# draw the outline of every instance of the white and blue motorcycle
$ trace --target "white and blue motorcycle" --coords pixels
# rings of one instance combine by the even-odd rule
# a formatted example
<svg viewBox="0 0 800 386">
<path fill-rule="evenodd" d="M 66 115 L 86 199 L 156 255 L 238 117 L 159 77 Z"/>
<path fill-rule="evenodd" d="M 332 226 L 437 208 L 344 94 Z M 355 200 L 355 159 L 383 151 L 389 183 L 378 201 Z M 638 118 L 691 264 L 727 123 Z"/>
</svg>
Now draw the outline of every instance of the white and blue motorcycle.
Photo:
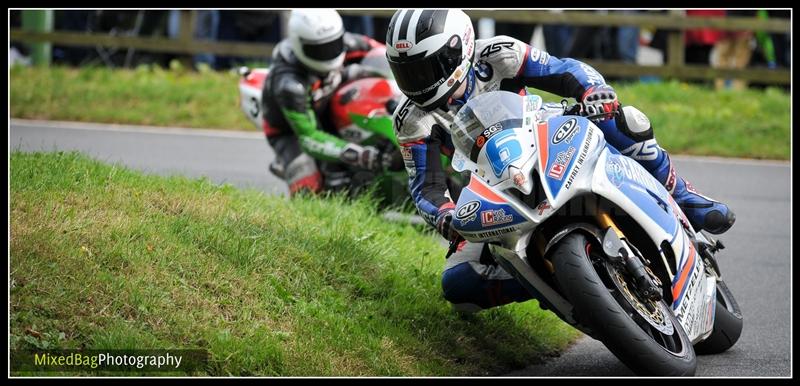
<svg viewBox="0 0 800 386">
<path fill-rule="evenodd" d="M 539 96 L 497 91 L 474 97 L 458 112 L 451 131 L 456 150 L 452 163 L 455 170 L 470 174 L 469 184 L 461 191 L 452 225 L 467 241 L 489 243 L 494 259 L 538 299 L 542 308 L 549 309 L 563 320 L 601 342 L 624 363 L 639 375 L 694 375 L 696 368 L 696 354 L 719 353 L 733 346 L 742 332 L 742 315 L 732 293 L 723 282 L 714 255 L 723 245 L 703 232 L 696 232 L 666 189 L 641 166 L 606 143 L 602 132 L 589 117 L 564 113 L 582 109 L 544 102 Z M 641 114 L 633 107 L 625 106 L 621 114 Z"/>
</svg>

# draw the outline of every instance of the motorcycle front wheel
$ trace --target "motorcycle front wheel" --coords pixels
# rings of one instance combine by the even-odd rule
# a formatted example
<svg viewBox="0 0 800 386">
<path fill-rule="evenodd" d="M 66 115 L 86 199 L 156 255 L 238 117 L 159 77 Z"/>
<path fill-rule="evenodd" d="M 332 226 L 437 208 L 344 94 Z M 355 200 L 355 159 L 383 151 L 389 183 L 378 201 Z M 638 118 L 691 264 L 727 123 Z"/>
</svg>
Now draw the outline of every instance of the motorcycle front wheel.
<svg viewBox="0 0 800 386">
<path fill-rule="evenodd" d="M 696 356 L 691 342 L 674 314 L 663 301 L 654 302 L 648 307 L 636 298 L 627 283 L 629 279 L 622 268 L 618 269 L 605 259 L 591 252 L 592 245 L 587 237 L 581 233 L 577 232 L 564 237 L 556 246 L 550 258 L 554 266 L 556 279 L 563 293 L 574 307 L 574 316 L 579 323 L 590 328 L 592 337 L 601 341 L 618 358 L 638 375 L 659 376 L 693 376 L 696 369 Z"/>
</svg>

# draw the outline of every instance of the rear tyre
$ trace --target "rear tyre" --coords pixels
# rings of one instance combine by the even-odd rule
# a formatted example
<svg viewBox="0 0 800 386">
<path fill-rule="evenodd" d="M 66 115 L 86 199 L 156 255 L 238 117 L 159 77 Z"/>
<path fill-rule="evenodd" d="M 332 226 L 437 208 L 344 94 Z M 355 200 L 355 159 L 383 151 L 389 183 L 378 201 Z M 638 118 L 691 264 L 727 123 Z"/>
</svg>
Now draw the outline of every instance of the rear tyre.
<svg viewBox="0 0 800 386">
<path fill-rule="evenodd" d="M 704 355 L 721 353 L 727 350 L 737 342 L 741 334 L 743 326 L 743 320 L 741 312 L 737 303 L 732 293 L 721 279 L 717 281 L 715 316 L 713 331 L 709 337 L 694 346 L 696 353 Z"/>
</svg>

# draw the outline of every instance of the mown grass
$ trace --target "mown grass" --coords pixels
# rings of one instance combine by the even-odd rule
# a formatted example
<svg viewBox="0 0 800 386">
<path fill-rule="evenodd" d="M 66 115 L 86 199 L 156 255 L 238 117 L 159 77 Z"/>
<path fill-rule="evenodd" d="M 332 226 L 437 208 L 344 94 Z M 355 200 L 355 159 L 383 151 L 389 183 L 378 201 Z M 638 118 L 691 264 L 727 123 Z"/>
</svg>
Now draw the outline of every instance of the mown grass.
<svg viewBox="0 0 800 386">
<path fill-rule="evenodd" d="M 409 225 L 389 224 L 376 215 L 375 205 L 367 199 L 350 201 L 337 197 L 322 198 L 304 197 L 291 200 L 185 178 L 143 175 L 120 166 L 103 164 L 76 153 L 11 153 L 10 307 L 11 349 L 54 348 L 119 349 L 198 348 L 210 351 L 211 359 L 206 370 L 194 375 L 341 376 L 494 375 L 535 363 L 563 349 L 578 333 L 548 312 L 540 310 L 534 301 L 501 307 L 470 316 L 457 315 L 441 295 L 440 279 L 444 249 L 436 238 Z"/>
<path fill-rule="evenodd" d="M 113 70 L 105 68 L 73 68 L 55 67 L 48 69 L 17 67 L 11 68 L 11 116 L 21 118 L 65 120 L 246 130 L 256 130 L 238 108 L 237 74 L 229 72 L 195 72 L 164 70 L 157 67 L 144 67 L 134 70 Z M 790 95 L 779 89 L 732 91 L 717 91 L 705 86 L 669 81 L 662 83 L 613 83 L 622 103 L 637 106 L 651 118 L 660 145 L 672 153 L 774 159 L 790 159 Z M 545 100 L 558 101 L 558 97 L 545 93 Z"/>
<path fill-rule="evenodd" d="M 86 67 L 78 69 L 65 67 L 53 67 L 49 69 L 29 68 L 16 66 L 11 69 L 11 116 L 20 118 L 136 124 L 148 125 L 247 130 L 256 130 L 245 117 L 238 106 L 238 75 L 234 73 L 209 71 L 203 72 L 163 69 L 157 66 L 142 66 L 133 70 L 117 70 L 104 67 Z"/>
<path fill-rule="evenodd" d="M 635 106 L 647 115 L 651 122 L 659 145 L 671 153 L 766 159 L 790 159 L 790 129 L 791 107 L 789 95 L 778 88 L 715 91 L 711 88 L 674 81 L 660 83 L 625 83 L 614 85 L 621 103 Z M 543 98 L 548 101 L 561 101 L 559 97 L 546 93 Z"/>
</svg>

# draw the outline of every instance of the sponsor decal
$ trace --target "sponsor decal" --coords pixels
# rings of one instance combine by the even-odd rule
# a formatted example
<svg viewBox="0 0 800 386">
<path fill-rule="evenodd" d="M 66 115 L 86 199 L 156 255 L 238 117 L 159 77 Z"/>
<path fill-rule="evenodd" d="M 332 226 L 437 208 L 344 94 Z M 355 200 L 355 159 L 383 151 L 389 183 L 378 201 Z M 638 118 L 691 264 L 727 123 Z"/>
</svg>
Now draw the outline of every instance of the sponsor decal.
<svg viewBox="0 0 800 386">
<path fill-rule="evenodd" d="M 676 172 L 671 162 L 670 163 L 670 167 L 668 176 L 667 181 L 665 185 L 665 189 L 671 194 L 674 193 L 675 186 L 677 178 Z"/>
<path fill-rule="evenodd" d="M 561 124 L 554 134 L 551 143 L 554 145 L 562 142 L 568 138 L 568 142 L 571 142 L 575 135 L 579 130 L 580 127 L 577 122 L 577 118 L 572 118 Z"/>
<path fill-rule="evenodd" d="M 458 67 L 454 73 L 453 78 L 455 79 L 459 79 L 462 77 L 463 71 L 461 67 Z"/>
<path fill-rule="evenodd" d="M 609 181 L 617 187 L 620 187 L 622 183 L 624 177 L 621 164 L 614 158 L 608 157 L 606 165 L 606 173 Z"/>
<path fill-rule="evenodd" d="M 654 138 L 646 141 L 642 142 L 635 143 L 629 147 L 621 151 L 621 153 L 631 158 L 638 160 L 655 160 L 657 157 L 659 148 Z"/>
<path fill-rule="evenodd" d="M 544 52 L 542 52 L 542 55 L 540 59 L 539 60 L 539 64 L 544 65 L 546 65 L 549 60 L 550 55 L 548 53 Z"/>
<path fill-rule="evenodd" d="M 504 209 L 500 209 L 498 210 L 492 210 L 482 211 L 480 215 L 481 217 L 481 225 L 484 227 L 502 224 L 514 221 L 513 220 L 513 216 L 505 213 Z"/>
<path fill-rule="evenodd" d="M 402 146 L 401 145 L 400 150 L 402 157 L 405 161 L 408 161 L 413 159 L 412 154 L 412 150 L 410 147 Z"/>
<path fill-rule="evenodd" d="M 405 52 L 412 48 L 413 47 L 413 43 L 407 40 L 400 40 L 395 43 L 395 49 L 400 52 Z"/>
<path fill-rule="evenodd" d="M 479 210 L 481 205 L 480 201 L 473 200 L 466 203 L 460 207 L 456 213 L 455 218 L 461 220 L 466 219 L 474 215 Z"/>
<path fill-rule="evenodd" d="M 436 216 L 428 213 L 417 207 L 417 211 L 424 220 L 435 227 L 436 225 Z"/>
<path fill-rule="evenodd" d="M 564 171 L 565 171 L 565 166 L 561 164 L 553 164 L 549 170 L 548 172 L 548 176 L 555 179 L 560 180 L 562 179 Z"/>
<path fill-rule="evenodd" d="M 480 55 L 480 59 L 481 58 L 487 57 L 503 49 L 512 49 L 515 43 L 511 42 L 498 42 L 487 46 L 483 49 Z"/>
<path fill-rule="evenodd" d="M 587 77 L 587 82 L 592 85 L 598 85 L 606 83 L 603 78 L 596 70 L 581 61 L 579 65 L 583 70 Z"/>
<path fill-rule="evenodd" d="M 411 103 L 411 99 L 407 99 L 403 105 L 401 106 L 399 110 L 395 115 L 394 124 L 395 122 L 395 130 L 399 131 L 405 119 L 408 114 Z"/>
<path fill-rule="evenodd" d="M 694 266 L 690 273 L 691 277 L 690 281 L 685 291 L 683 299 L 675 299 L 681 302 L 680 303 L 678 314 L 683 315 L 686 319 L 688 325 L 692 325 L 695 321 L 694 320 L 696 313 L 689 313 L 690 308 L 695 308 L 695 304 L 703 298 L 697 294 L 699 278 L 703 276 L 700 271 L 702 264 L 698 261 L 694 261 Z"/>
<path fill-rule="evenodd" d="M 545 210 L 550 209 L 552 208 L 547 200 L 544 200 L 538 204 L 536 208 L 538 210 L 538 214 L 541 216 Z"/>
<path fill-rule="evenodd" d="M 453 36 L 452 36 L 449 42 L 449 46 L 452 48 L 455 48 L 458 43 L 459 39 L 459 37 L 455 35 Z"/>
<path fill-rule="evenodd" d="M 511 226 L 513 227 L 510 227 L 494 230 L 478 233 L 476 236 L 479 238 L 487 238 L 499 236 L 508 233 L 516 231 L 519 228 Z"/>
<path fill-rule="evenodd" d="M 548 171 L 548 176 L 555 179 L 560 180 L 562 179 L 564 173 L 576 150 L 574 147 L 570 146 L 567 150 L 559 152 L 554 160 L 552 165 Z"/>
<path fill-rule="evenodd" d="M 532 62 L 537 62 L 540 58 L 542 52 L 538 48 L 532 47 L 531 46 L 530 58 Z"/>
<path fill-rule="evenodd" d="M 498 122 L 483 131 L 476 139 L 475 145 L 480 149 L 492 136 L 501 131 L 502 127 Z"/>
<path fill-rule="evenodd" d="M 321 36 L 329 32 L 333 31 L 333 30 L 335 27 L 331 25 L 326 26 L 324 25 L 323 25 L 316 30 L 316 34 L 319 36 Z"/>
<path fill-rule="evenodd" d="M 519 173 L 514 174 L 513 179 L 514 184 L 517 186 L 521 187 L 526 183 L 526 179 L 524 175 L 523 174 L 518 172 Z"/>
<path fill-rule="evenodd" d="M 445 83 L 445 78 L 441 78 L 435 83 L 431 85 L 420 91 L 415 91 L 401 90 L 403 93 L 409 96 L 415 96 L 424 94 L 438 87 L 442 84 Z"/>
<path fill-rule="evenodd" d="M 471 25 L 472 24 L 468 25 L 464 33 L 462 40 L 464 42 L 464 46 L 467 47 L 466 57 L 470 58 L 472 57 L 472 53 L 473 47 L 471 44 L 471 39 L 473 35 L 473 30 Z"/>
<path fill-rule="evenodd" d="M 463 158 L 460 158 L 453 161 L 453 167 L 456 169 L 463 169 L 463 168 L 465 161 Z"/>
<path fill-rule="evenodd" d="M 581 167 L 587 157 L 592 137 L 594 130 L 588 127 L 587 134 L 583 146 L 568 178 L 564 186 L 565 189 L 569 189 L 574 179 Z"/>
<path fill-rule="evenodd" d="M 449 79 L 447 83 L 447 87 L 451 87 L 454 84 L 455 80 L 456 79 L 453 78 Z"/>
<path fill-rule="evenodd" d="M 475 73 L 478 79 L 484 82 L 488 81 L 492 78 L 493 74 L 493 69 L 491 65 L 482 60 L 480 60 L 475 67 Z"/>
<path fill-rule="evenodd" d="M 613 159 L 609 157 L 606 167 L 606 172 L 609 179 L 615 186 L 619 187 L 625 179 L 633 180 L 638 184 L 653 192 L 658 192 L 659 186 L 657 181 L 643 168 L 634 161 L 626 157 L 614 157 Z"/>
</svg>

